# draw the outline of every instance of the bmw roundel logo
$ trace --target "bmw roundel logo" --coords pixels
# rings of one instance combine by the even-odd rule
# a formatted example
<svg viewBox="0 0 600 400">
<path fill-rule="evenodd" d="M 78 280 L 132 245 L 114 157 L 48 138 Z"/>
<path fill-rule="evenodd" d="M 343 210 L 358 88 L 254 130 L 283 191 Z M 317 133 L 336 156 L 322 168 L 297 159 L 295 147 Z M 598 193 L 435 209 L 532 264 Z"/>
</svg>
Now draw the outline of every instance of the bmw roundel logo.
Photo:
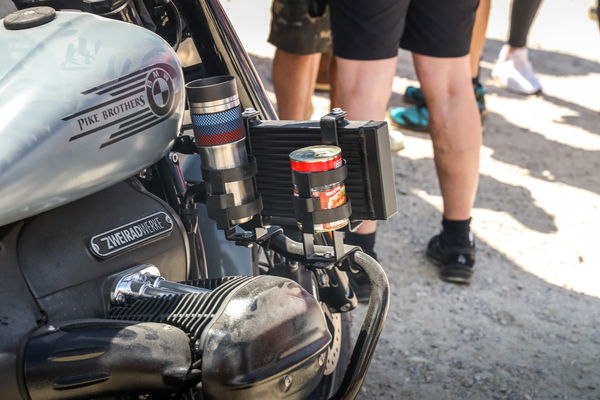
<svg viewBox="0 0 600 400">
<path fill-rule="evenodd" d="M 146 79 L 146 95 L 151 109 L 156 115 L 161 116 L 170 112 L 174 101 L 172 77 L 167 71 L 161 68 L 156 68 L 151 70 Z"/>
</svg>

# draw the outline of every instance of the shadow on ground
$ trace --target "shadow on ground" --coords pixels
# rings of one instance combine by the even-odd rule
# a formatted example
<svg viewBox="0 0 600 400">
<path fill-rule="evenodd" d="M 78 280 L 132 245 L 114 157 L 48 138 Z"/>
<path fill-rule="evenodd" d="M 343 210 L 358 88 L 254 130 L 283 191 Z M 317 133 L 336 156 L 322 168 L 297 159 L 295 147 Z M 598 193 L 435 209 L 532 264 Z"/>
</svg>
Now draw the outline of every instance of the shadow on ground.
<svg viewBox="0 0 600 400">
<path fill-rule="evenodd" d="M 478 259 L 473 283 L 467 287 L 445 284 L 438 279 L 436 268 L 425 260 L 423 252 L 427 241 L 439 225 L 439 212 L 413 193 L 424 189 L 423 181 L 432 181 L 425 176 L 433 173 L 432 160 L 417 160 L 395 157 L 396 181 L 398 196 L 399 215 L 380 226 L 378 250 L 392 286 L 392 299 L 389 316 L 361 398 L 436 399 L 595 399 L 600 393 L 596 378 L 600 372 L 597 359 L 600 354 L 600 335 L 595 328 L 600 316 L 600 299 L 557 287 L 525 271 L 504 254 L 478 239 Z M 539 231 L 551 231 L 554 227 L 550 219 L 542 212 L 536 216 L 543 222 L 529 221 Z M 489 190 L 513 190 L 508 185 L 498 184 L 492 180 L 481 183 Z M 528 193 L 514 194 L 518 200 Z M 434 188 L 431 194 L 439 195 Z"/>
<path fill-rule="evenodd" d="M 497 113 L 490 113 L 487 124 L 486 133 L 484 137 L 484 144 L 494 150 L 493 158 L 503 162 L 512 164 L 528 170 L 531 176 L 548 182 L 557 181 L 596 193 L 600 193 L 600 176 L 597 172 L 600 168 L 600 151 L 585 150 L 554 141 L 548 139 L 538 132 L 516 126 Z"/>
<path fill-rule="evenodd" d="M 572 55 L 544 50 L 529 49 L 531 63 L 539 74 L 566 77 L 574 77 L 600 73 L 600 63 Z M 593 110 L 559 97 L 545 93 L 541 93 L 542 99 L 557 106 L 571 110 L 575 115 L 565 116 L 561 120 L 553 122 L 569 125 L 577 126 L 593 134 L 600 135 L 600 110 Z M 496 63 L 497 55 L 503 43 L 497 40 L 487 39 L 483 60 L 491 64 Z M 525 99 L 522 95 L 516 94 L 500 87 L 486 86 L 486 91 L 493 95 L 517 99 Z M 486 78 L 490 76 L 491 70 L 482 66 L 482 76 Z M 597 90 L 592 87 L 588 90 Z"/>
</svg>

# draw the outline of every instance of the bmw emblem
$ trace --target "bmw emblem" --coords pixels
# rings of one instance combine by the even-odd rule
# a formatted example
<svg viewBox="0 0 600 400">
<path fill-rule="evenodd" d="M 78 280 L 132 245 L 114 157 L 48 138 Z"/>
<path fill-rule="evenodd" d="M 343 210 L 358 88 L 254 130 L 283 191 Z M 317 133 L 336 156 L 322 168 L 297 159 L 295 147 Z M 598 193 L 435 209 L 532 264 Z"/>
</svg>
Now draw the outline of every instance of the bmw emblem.
<svg viewBox="0 0 600 400">
<path fill-rule="evenodd" d="M 172 76 L 165 70 L 161 68 L 156 68 L 151 70 L 146 79 L 146 94 L 151 110 L 158 116 L 162 116 L 170 112 L 174 102 Z"/>
</svg>

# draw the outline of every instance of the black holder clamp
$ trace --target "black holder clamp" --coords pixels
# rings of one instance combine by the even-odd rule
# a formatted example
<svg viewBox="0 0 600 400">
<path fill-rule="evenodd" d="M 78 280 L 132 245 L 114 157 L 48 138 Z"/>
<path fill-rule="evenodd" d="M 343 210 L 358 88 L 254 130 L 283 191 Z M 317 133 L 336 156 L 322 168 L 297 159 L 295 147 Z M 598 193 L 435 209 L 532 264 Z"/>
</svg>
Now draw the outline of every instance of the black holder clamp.
<svg viewBox="0 0 600 400">
<path fill-rule="evenodd" d="M 348 123 L 345 119 L 347 112 L 339 108 L 334 108 L 331 112 L 322 117 L 320 121 L 321 139 L 323 144 L 339 146 L 338 134 L 337 130 L 338 126 L 343 126 Z"/>
<path fill-rule="evenodd" d="M 305 254 L 309 262 L 321 262 L 326 261 L 315 253 L 314 237 L 315 229 L 315 225 L 346 219 L 351 215 L 351 206 L 349 201 L 339 207 L 328 209 L 323 209 L 320 203 L 320 199 L 311 196 L 311 189 L 334 184 L 345 180 L 347 176 L 347 168 L 345 164 L 340 167 L 329 171 L 315 172 L 308 174 L 295 171 L 292 170 L 292 180 L 299 194 L 293 198 L 295 216 L 297 220 L 301 225 Z M 334 261 L 340 261 L 345 255 L 343 243 L 343 233 L 335 229 L 332 233 L 334 253 Z"/>
<path fill-rule="evenodd" d="M 296 218 L 302 225 L 302 232 L 309 233 L 314 233 L 314 225 L 348 218 L 351 214 L 351 208 L 349 200 L 344 205 L 330 209 L 321 209 L 320 198 L 311 197 L 311 189 L 334 184 L 345 180 L 347 176 L 347 168 L 345 164 L 338 168 L 330 171 L 315 172 L 308 174 L 295 171 L 292 170 L 292 181 L 298 191 L 298 196 L 293 198 L 294 209 Z"/>
<path fill-rule="evenodd" d="M 206 202 L 209 216 L 215 220 L 218 228 L 228 231 L 234 228 L 231 221 L 252 217 L 259 220 L 255 222 L 257 227 L 263 226 L 260 217 L 263 206 L 260 194 L 252 201 L 248 203 L 236 206 L 234 203 L 234 198 L 232 194 L 226 192 L 225 184 L 233 182 L 237 182 L 245 180 L 252 180 L 255 189 L 254 193 L 257 193 L 255 179 L 257 168 L 256 161 L 253 157 L 249 157 L 248 163 L 239 167 L 222 170 L 202 169 L 203 179 L 206 184 Z"/>
<path fill-rule="evenodd" d="M 262 198 L 259 193 L 256 182 L 257 168 L 256 160 L 253 156 L 249 138 L 246 139 L 246 149 L 248 156 L 248 162 L 244 165 L 234 168 L 224 170 L 202 169 L 203 178 L 207 188 L 206 202 L 209 215 L 216 221 L 218 228 L 224 230 L 226 239 L 230 240 L 242 245 L 261 240 L 267 233 L 261 215 L 263 208 Z M 233 195 L 225 191 L 225 183 L 237 182 L 251 179 L 255 199 L 248 203 L 237 206 L 234 205 Z M 246 134 L 250 134 L 250 126 L 255 123 L 260 113 L 249 107 L 242 112 L 242 119 Z M 242 224 L 244 232 L 238 233 L 231 221 L 247 218 L 252 216 L 251 220 Z"/>
<path fill-rule="evenodd" d="M 331 232 L 333 243 L 334 254 L 319 255 L 315 253 L 314 232 L 314 225 L 349 218 L 352 213 L 349 199 L 344 205 L 331 209 L 321 209 L 320 200 L 311 196 L 311 188 L 317 188 L 337 183 L 343 181 L 347 178 L 347 168 L 345 164 L 341 167 L 329 171 L 315 172 L 308 174 L 292 171 L 292 180 L 298 192 L 298 196 L 293 198 L 295 217 L 301 225 L 305 256 L 308 262 L 316 266 L 326 266 L 342 260 L 348 255 L 344 250 L 343 233 L 337 230 Z M 339 108 L 334 108 L 331 112 L 323 116 L 320 121 L 321 143 L 327 145 L 339 146 L 338 133 L 338 127 L 348 123 L 345 119 L 347 113 Z"/>
<path fill-rule="evenodd" d="M 172 150 L 173 151 L 179 153 L 188 155 L 197 154 L 198 150 L 193 138 L 183 133 L 183 127 L 182 129 L 182 134 L 176 137 Z"/>
</svg>

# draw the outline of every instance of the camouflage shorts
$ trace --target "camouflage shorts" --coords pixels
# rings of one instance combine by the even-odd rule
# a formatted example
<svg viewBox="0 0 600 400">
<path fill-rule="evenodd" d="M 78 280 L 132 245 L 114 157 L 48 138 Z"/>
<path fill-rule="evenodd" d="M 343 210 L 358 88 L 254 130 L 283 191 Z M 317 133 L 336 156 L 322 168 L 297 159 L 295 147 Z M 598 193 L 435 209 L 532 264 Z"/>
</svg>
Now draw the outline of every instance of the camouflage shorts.
<svg viewBox="0 0 600 400">
<path fill-rule="evenodd" d="M 329 22 L 329 13 L 327 10 L 322 17 L 313 18 L 308 14 L 308 4 L 307 0 L 274 0 L 272 6 L 272 14 L 270 35 L 268 41 L 279 49 L 294 54 L 308 54 L 320 52 L 323 53 L 327 52 L 331 42 L 331 34 Z"/>
</svg>

